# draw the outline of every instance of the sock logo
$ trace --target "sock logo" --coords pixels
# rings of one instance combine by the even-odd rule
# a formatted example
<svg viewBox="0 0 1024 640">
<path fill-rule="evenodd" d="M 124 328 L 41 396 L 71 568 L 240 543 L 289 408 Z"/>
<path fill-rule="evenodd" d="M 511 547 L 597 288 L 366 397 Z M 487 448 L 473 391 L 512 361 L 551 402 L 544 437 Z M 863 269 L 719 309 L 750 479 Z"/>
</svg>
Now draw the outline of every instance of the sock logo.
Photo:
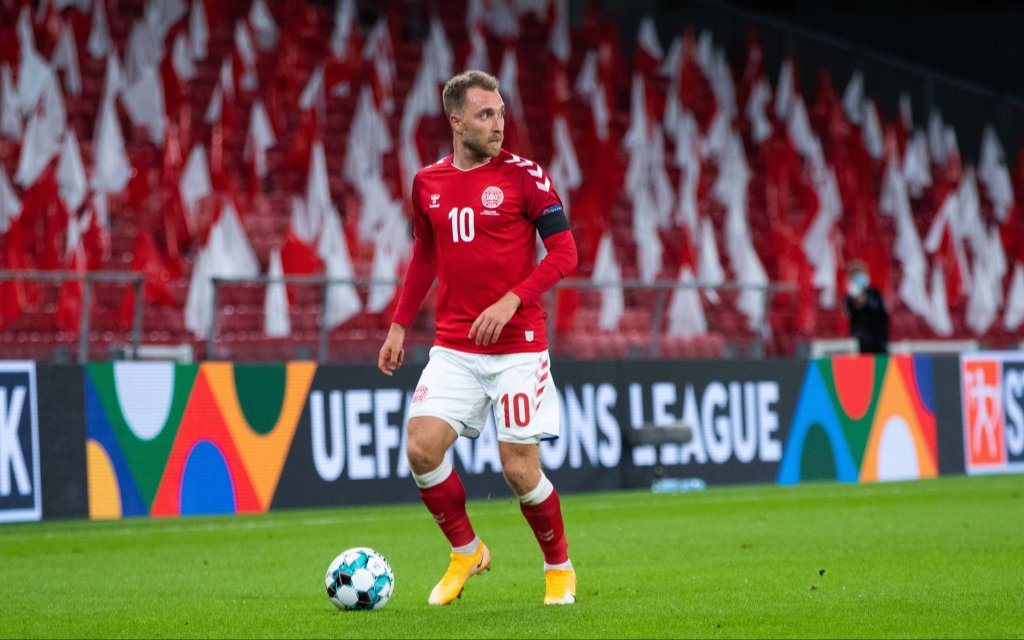
<svg viewBox="0 0 1024 640">
<path fill-rule="evenodd" d="M 438 514 L 432 514 L 433 518 L 436 523 L 440 525 L 446 523 L 445 513 L 443 512 Z"/>
<path fill-rule="evenodd" d="M 536 535 L 538 539 L 542 542 L 551 542 L 554 538 L 555 535 L 553 529 L 543 532 L 537 532 Z"/>
</svg>

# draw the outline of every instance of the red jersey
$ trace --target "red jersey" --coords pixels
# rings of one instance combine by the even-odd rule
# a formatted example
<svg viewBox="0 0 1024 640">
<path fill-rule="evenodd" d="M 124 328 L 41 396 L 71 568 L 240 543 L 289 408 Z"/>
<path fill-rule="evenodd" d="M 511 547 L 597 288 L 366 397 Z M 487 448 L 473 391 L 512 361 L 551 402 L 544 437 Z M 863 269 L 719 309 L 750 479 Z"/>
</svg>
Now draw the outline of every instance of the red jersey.
<svg viewBox="0 0 1024 640">
<path fill-rule="evenodd" d="M 436 274 L 438 278 L 435 344 L 465 352 L 495 354 L 542 351 L 547 349 L 546 318 L 539 296 L 576 265 L 575 244 L 567 227 L 544 239 L 549 252 L 539 266 L 536 261 L 537 224 L 547 214 L 564 219 L 561 202 L 550 180 L 539 165 L 504 150 L 485 164 L 466 171 L 453 166 L 452 155 L 420 170 L 413 181 L 414 238 L 413 255 L 393 321 L 409 327 Z M 475 318 L 509 291 L 514 291 L 523 303 L 502 330 L 497 344 L 478 345 L 467 337 Z"/>
</svg>

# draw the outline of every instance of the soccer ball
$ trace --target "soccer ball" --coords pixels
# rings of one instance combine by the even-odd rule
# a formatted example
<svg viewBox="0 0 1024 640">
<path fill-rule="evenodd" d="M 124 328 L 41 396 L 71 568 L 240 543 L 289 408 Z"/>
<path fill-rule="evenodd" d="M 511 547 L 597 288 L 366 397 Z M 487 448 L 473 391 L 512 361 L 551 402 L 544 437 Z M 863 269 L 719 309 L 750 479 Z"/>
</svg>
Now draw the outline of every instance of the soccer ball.
<svg viewBox="0 0 1024 640">
<path fill-rule="evenodd" d="M 326 590 L 330 600 L 339 610 L 372 610 L 384 607 L 393 593 L 395 580 L 392 568 L 383 556 L 372 549 L 364 547 L 355 547 L 342 552 L 330 563 L 325 576 Z"/>
</svg>

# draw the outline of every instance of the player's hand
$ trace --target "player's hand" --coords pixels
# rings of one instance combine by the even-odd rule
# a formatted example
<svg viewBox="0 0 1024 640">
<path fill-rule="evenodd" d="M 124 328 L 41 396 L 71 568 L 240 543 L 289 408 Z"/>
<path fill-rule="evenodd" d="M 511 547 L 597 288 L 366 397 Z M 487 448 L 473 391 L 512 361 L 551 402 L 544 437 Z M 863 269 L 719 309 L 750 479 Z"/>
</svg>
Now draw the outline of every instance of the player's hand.
<svg viewBox="0 0 1024 640">
<path fill-rule="evenodd" d="M 468 336 L 470 340 L 474 340 L 476 344 L 485 346 L 496 343 L 504 327 L 521 305 L 521 300 L 516 294 L 510 291 L 503 296 L 499 301 L 491 305 L 480 314 L 471 327 Z"/>
<path fill-rule="evenodd" d="M 379 354 L 378 363 L 379 370 L 386 375 L 392 376 L 393 372 L 400 368 L 404 360 L 404 350 L 403 346 L 405 334 L 405 327 L 396 323 L 392 323 L 391 327 Z"/>
</svg>

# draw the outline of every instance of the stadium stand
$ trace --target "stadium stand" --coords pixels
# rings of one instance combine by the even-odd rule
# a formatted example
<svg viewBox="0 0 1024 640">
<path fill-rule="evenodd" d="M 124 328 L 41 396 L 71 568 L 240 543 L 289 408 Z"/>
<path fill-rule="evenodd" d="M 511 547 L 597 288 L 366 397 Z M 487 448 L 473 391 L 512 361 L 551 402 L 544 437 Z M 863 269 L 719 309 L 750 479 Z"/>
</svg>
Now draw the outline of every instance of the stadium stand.
<svg viewBox="0 0 1024 640">
<path fill-rule="evenodd" d="M 552 349 L 559 356 L 578 358 L 708 358 L 735 355 L 806 355 L 814 342 L 845 338 L 843 263 L 863 257 L 890 306 L 893 342 L 949 340 L 989 347 L 1018 346 L 1024 314 L 1024 146 L 1011 161 L 995 128 L 985 128 L 977 158 L 961 157 L 956 128 L 942 120 L 940 104 L 911 106 L 912 96 L 858 71 L 841 78 L 823 67 L 809 78 L 796 47 L 769 69 L 756 24 L 727 49 L 704 24 L 682 24 L 665 43 L 649 17 L 641 21 L 633 50 L 626 53 L 618 27 L 592 3 L 570 28 L 567 2 L 537 2 L 521 12 L 513 2 L 470 0 L 423 5 L 395 0 L 321 2 L 45 0 L 31 4 L 0 2 L 0 270 L 145 273 L 140 341 L 149 353 L 192 353 L 197 359 L 276 360 L 306 357 L 371 362 L 382 342 L 395 300 L 393 288 L 379 283 L 401 278 L 410 246 L 406 189 L 416 168 L 450 152 L 451 137 L 440 111 L 439 89 L 452 72 L 479 66 L 498 74 L 509 113 L 505 147 L 542 163 L 567 202 L 582 258 L 577 274 L 550 296 Z M 123 283 L 49 284 L 9 276 L 0 282 L 0 340 L 5 358 L 73 360 L 81 342 L 89 359 L 123 357 L 132 341 L 133 296 Z M 428 300 L 409 350 L 422 360 L 429 345 L 433 301 Z M 259 277 L 333 277 L 331 284 L 265 284 Z M 893 117 L 866 88 L 900 94 Z M 88 299 L 86 337 L 79 319 Z"/>
</svg>

